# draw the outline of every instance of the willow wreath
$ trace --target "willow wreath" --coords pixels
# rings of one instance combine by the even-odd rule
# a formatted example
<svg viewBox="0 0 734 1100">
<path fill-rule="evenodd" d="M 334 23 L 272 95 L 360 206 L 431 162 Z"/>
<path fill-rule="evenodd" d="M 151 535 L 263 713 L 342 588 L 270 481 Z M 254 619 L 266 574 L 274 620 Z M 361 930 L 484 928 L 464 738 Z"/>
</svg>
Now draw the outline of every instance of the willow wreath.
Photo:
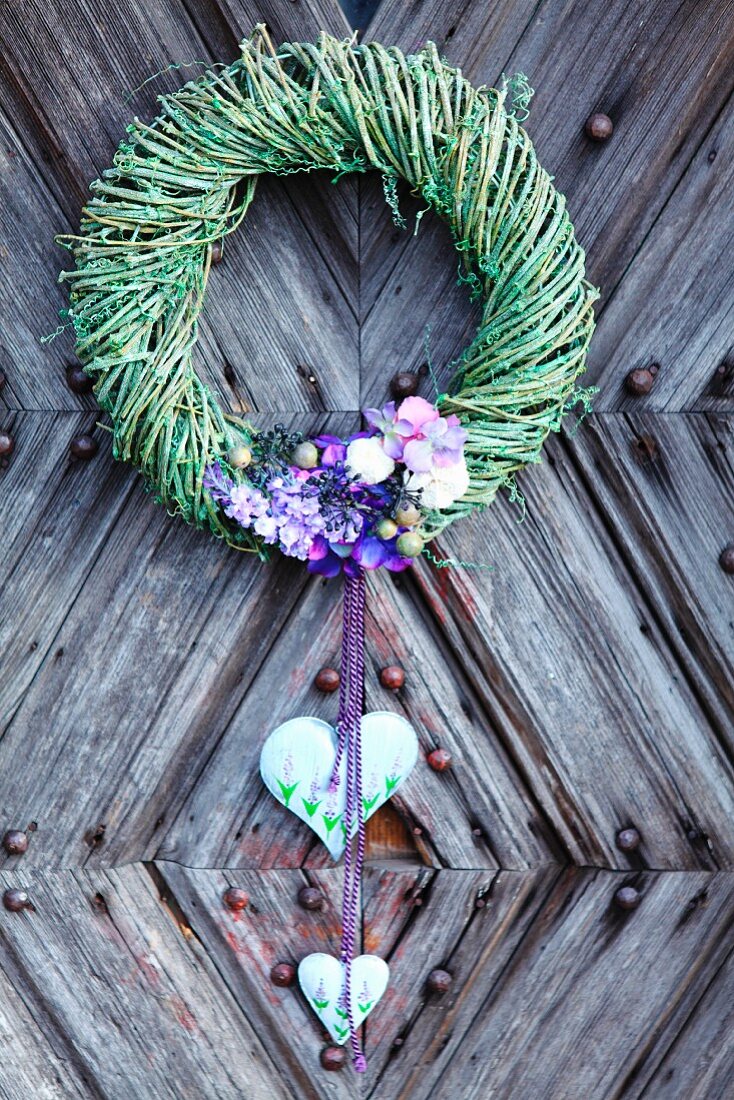
<svg viewBox="0 0 734 1100">
<path fill-rule="evenodd" d="M 387 199 L 394 204 L 396 183 L 401 177 L 447 222 L 462 263 L 460 277 L 481 304 L 481 322 L 473 340 L 456 361 L 454 374 L 433 415 L 461 428 L 467 477 L 459 499 L 424 505 L 420 519 L 421 546 L 454 520 L 491 501 L 500 486 L 513 486 L 515 472 L 538 459 L 545 438 L 580 395 L 574 382 L 582 370 L 593 327 L 594 288 L 584 279 L 584 254 L 575 239 L 564 201 L 538 162 L 531 141 L 506 104 L 508 89 L 476 88 L 441 58 L 432 42 L 413 56 L 375 43 L 360 45 L 321 34 L 317 43 L 285 43 L 275 50 L 262 26 L 241 44 L 241 57 L 229 67 L 211 72 L 161 100 L 161 115 L 150 125 L 135 119 L 110 168 L 93 185 L 78 236 L 63 238 L 77 265 L 60 277 L 71 284 L 70 309 L 80 361 L 95 383 L 96 400 L 112 419 L 115 457 L 133 462 L 167 508 L 241 548 L 263 551 L 263 537 L 221 504 L 244 477 L 245 464 L 263 443 L 241 418 L 226 413 L 195 371 L 191 361 L 214 248 L 243 221 L 261 172 L 284 174 L 323 168 L 342 174 L 376 169 L 383 174 Z"/>
</svg>

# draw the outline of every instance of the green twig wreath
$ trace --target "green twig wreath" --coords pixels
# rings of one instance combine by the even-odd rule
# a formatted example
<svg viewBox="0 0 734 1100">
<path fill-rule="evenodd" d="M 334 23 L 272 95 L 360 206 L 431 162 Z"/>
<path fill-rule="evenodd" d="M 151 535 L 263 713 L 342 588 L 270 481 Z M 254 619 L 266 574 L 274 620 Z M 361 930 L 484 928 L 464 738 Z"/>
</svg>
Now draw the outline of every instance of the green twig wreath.
<svg viewBox="0 0 734 1100">
<path fill-rule="evenodd" d="M 202 485 L 208 464 L 249 438 L 246 424 L 225 412 L 194 371 L 192 356 L 214 245 L 238 226 L 248 210 L 260 172 L 285 174 L 325 167 L 338 175 L 376 169 L 384 175 L 388 199 L 401 177 L 448 223 L 470 291 L 481 302 L 482 316 L 476 336 L 457 361 L 455 374 L 438 403 L 442 416 L 457 415 L 465 428 L 469 487 L 460 501 L 426 515 L 422 535 L 427 541 L 455 519 L 491 502 L 499 487 L 512 485 L 515 472 L 539 457 L 544 440 L 578 396 L 575 386 L 592 332 L 595 291 L 584 278 L 584 255 L 575 238 L 563 199 L 539 165 L 531 141 L 506 106 L 507 89 L 476 88 L 440 58 L 433 43 L 411 56 L 375 43 L 360 45 L 321 34 L 317 43 L 285 43 L 275 51 L 261 26 L 242 45 L 241 59 L 161 99 L 161 114 L 150 126 L 136 119 L 102 179 L 95 182 L 78 236 L 66 238 L 77 267 L 61 276 L 71 283 L 71 310 L 80 361 L 95 380 L 96 399 L 112 418 L 115 457 L 133 462 L 169 509 L 241 547 L 258 550 L 261 541 L 253 532 L 231 524 Z"/>
</svg>

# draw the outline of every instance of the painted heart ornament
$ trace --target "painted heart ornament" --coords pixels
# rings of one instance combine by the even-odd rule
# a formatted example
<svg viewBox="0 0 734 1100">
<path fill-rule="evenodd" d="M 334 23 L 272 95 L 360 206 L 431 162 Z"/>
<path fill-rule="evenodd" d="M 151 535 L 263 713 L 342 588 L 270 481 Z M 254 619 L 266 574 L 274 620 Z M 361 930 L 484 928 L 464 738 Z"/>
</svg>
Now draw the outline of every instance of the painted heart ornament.
<svg viewBox="0 0 734 1100">
<path fill-rule="evenodd" d="M 345 990 L 345 964 L 330 955 L 322 953 L 313 953 L 303 959 L 298 968 L 299 984 L 307 1000 L 336 1043 L 340 1045 L 346 1042 L 350 1035 Z M 353 1021 L 358 1029 L 385 992 L 389 977 L 389 967 L 381 958 L 368 954 L 353 958 L 351 965 L 351 998 Z"/>
<path fill-rule="evenodd" d="M 333 858 L 338 859 L 345 850 L 346 768 L 344 759 L 340 762 L 338 787 L 332 794 L 328 789 L 336 757 L 337 733 L 331 725 L 314 717 L 299 717 L 286 722 L 269 735 L 261 752 L 260 769 L 263 782 L 277 800 L 313 829 L 326 846 Z M 415 764 L 418 754 L 418 740 L 412 726 L 401 716 L 392 712 L 373 712 L 363 717 L 361 725 L 362 769 L 362 804 L 365 821 L 402 786 Z M 357 832 L 357 821 L 353 823 L 352 836 Z"/>
</svg>

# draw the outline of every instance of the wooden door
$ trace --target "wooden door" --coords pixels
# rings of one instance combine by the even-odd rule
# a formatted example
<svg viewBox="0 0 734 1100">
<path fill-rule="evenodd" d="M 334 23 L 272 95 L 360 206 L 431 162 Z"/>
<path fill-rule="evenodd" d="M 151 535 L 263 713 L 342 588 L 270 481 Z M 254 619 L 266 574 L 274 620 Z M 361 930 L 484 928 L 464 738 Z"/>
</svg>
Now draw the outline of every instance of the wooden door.
<svg viewBox="0 0 734 1100">
<path fill-rule="evenodd" d="M 281 559 L 264 568 L 168 518 L 127 468 L 114 463 L 92 400 L 69 392 L 64 369 L 74 360 L 68 331 L 42 345 L 66 300 L 54 280 L 66 257 L 52 239 L 77 227 L 89 182 L 106 168 L 132 114 L 153 116 L 156 97 L 196 74 L 199 62 L 231 60 L 256 21 L 266 21 L 276 41 L 352 32 L 336 0 L 23 0 L 2 6 L 1 287 L 3 304 L 1 422 L 16 444 L 1 472 L 0 829 L 28 829 L 28 852 L 4 859 L 3 888 L 26 888 L 35 910 L 0 915 L 0 1087 L 3 1097 L 216 1098 L 333 1097 L 591 1100 L 634 1097 L 714 1100 L 734 1095 L 731 1035 L 734 933 L 733 580 L 718 559 L 734 536 L 732 329 L 734 8 L 725 0 L 626 3 L 579 0 L 381 0 L 363 36 L 412 50 L 429 38 L 477 84 L 522 70 L 536 89 L 528 128 L 570 209 L 601 297 L 587 380 L 599 387 L 593 416 L 549 443 L 544 463 L 523 475 L 524 510 L 506 500 L 446 533 L 439 550 L 492 570 L 417 568 L 410 576 L 370 578 L 367 705 L 405 713 L 419 733 L 423 757 L 399 797 L 370 823 L 362 944 L 390 961 L 391 987 L 366 1027 L 367 1079 L 320 1068 L 321 1030 L 296 990 L 271 984 L 271 966 L 338 945 L 341 869 L 263 789 L 256 768 L 262 739 L 281 719 L 306 712 L 333 718 L 333 699 L 314 691 L 314 672 L 337 662 L 340 589 Z M 258 420 L 350 431 L 362 406 L 381 399 L 395 370 L 424 368 L 426 330 L 439 369 L 466 343 L 474 322 L 445 229 L 427 216 L 415 236 L 393 226 L 377 180 L 299 176 L 261 181 L 255 204 L 211 279 L 199 350 L 199 367 L 232 405 Z M 615 134 L 601 145 L 584 137 L 584 121 L 594 109 L 612 116 Z M 629 370 L 659 365 L 650 394 L 631 397 L 623 384 Z M 70 459 L 69 440 L 91 430 L 101 447 L 90 463 Z M 404 690 L 387 694 L 377 673 L 393 662 L 407 670 Z M 252 900 L 240 915 L 221 905 L 227 884 L 243 885 Z M 307 883 L 324 892 L 322 910 L 302 910 L 296 896 Z M 451 752 L 452 767 L 435 773 L 423 759 L 437 745 Z M 626 884 L 642 895 L 635 910 L 621 910 L 613 897 Z M 443 996 L 426 986 L 435 967 L 453 976 Z M 625 827 L 639 831 L 640 847 L 624 852 L 615 837 Z M 410 224 L 418 206 L 406 194 L 401 205 Z"/>
</svg>

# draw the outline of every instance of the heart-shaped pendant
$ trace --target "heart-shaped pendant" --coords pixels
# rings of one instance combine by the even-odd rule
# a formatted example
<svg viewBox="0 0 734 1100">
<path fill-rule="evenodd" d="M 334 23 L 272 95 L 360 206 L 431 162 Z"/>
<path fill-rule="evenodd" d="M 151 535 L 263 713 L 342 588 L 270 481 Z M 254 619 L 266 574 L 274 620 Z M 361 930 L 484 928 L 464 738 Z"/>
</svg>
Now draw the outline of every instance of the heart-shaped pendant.
<svg viewBox="0 0 734 1100">
<path fill-rule="evenodd" d="M 345 991 L 345 964 L 332 956 L 324 953 L 313 953 L 303 958 L 298 968 L 299 983 L 307 1000 L 336 1043 L 340 1045 L 345 1043 L 349 1037 L 349 1027 Z M 354 1024 L 358 1028 L 383 995 L 389 979 L 389 967 L 381 958 L 368 954 L 356 957 L 351 964 L 351 999 Z"/>
<path fill-rule="evenodd" d="M 344 758 L 340 763 L 338 788 L 333 794 L 328 789 L 336 757 L 337 733 L 331 725 L 317 718 L 301 717 L 285 722 L 268 737 L 261 752 L 260 769 L 263 781 L 277 800 L 310 826 L 324 843 L 335 860 L 342 856 L 346 841 L 344 818 L 346 803 L 346 770 Z M 401 787 L 417 760 L 418 741 L 412 726 L 401 716 L 392 712 L 373 712 L 364 716 L 361 723 L 363 812 L 365 821 Z M 352 833 L 356 833 L 358 824 L 355 820 Z"/>
</svg>

